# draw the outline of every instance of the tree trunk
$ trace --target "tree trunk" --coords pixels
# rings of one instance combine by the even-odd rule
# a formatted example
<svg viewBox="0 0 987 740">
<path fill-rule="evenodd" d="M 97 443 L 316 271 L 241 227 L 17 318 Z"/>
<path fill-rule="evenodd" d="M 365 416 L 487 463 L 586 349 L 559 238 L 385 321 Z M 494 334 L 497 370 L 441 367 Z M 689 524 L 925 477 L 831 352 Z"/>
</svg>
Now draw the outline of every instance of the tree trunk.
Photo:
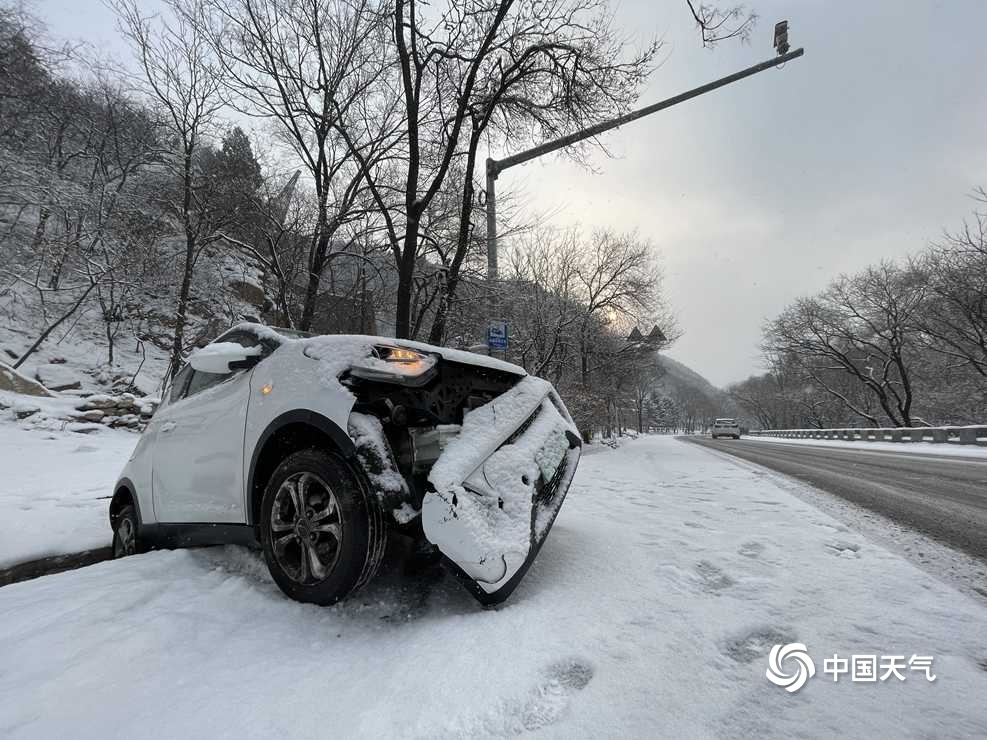
<svg viewBox="0 0 987 740">
<path fill-rule="evenodd" d="M 195 243 L 194 236 L 188 234 L 187 239 L 185 267 L 176 311 L 172 350 L 169 369 L 170 376 L 174 377 L 180 368 L 184 345 L 184 333 L 187 321 L 188 300 L 190 293 Z"/>
<path fill-rule="evenodd" d="M 321 279 L 326 263 L 326 256 L 329 250 L 331 237 L 336 227 L 330 228 L 328 215 L 325 210 L 325 205 L 321 204 L 317 228 L 318 232 L 312 253 L 309 260 L 309 271 L 303 308 L 298 328 L 305 331 L 309 330 L 314 319 L 315 310 Z"/>
<path fill-rule="evenodd" d="M 395 337 L 402 339 L 410 338 L 411 326 L 411 305 L 413 284 L 418 242 L 418 219 L 408 220 L 398 278 L 396 297 L 395 326 Z"/>
<path fill-rule="evenodd" d="M 31 252 L 36 252 L 41 244 L 46 232 L 46 225 L 51 213 L 50 209 L 46 206 L 42 206 L 40 210 L 38 220 L 32 240 L 31 247 Z"/>
<path fill-rule="evenodd" d="M 443 295 L 436 309 L 436 315 L 429 334 L 428 342 L 437 345 L 442 345 L 446 337 L 448 314 L 452 299 L 458 286 L 458 274 L 454 278 L 451 274 L 452 268 L 450 268 L 450 274 L 446 279 Z"/>
<path fill-rule="evenodd" d="M 308 276 L 302 314 L 298 324 L 298 328 L 303 331 L 309 331 L 313 321 L 316 301 L 320 284 L 321 276 L 314 268 L 310 268 L 308 272 Z"/>
<path fill-rule="evenodd" d="M 192 178 L 192 158 L 193 144 L 186 143 L 183 167 L 183 193 L 182 214 L 186 240 L 186 248 L 185 263 L 176 312 L 169 373 L 172 378 L 178 373 L 181 364 L 184 346 L 184 334 L 187 321 L 187 314 L 196 247 L 196 232 L 193 227 L 192 214 L 193 183 Z"/>
<path fill-rule="evenodd" d="M 471 222 L 475 199 L 474 175 L 477 151 L 482 129 L 478 129 L 474 121 L 469 144 L 457 236 L 456 251 L 446 274 L 443 295 L 436 309 L 436 314 L 429 337 L 429 343 L 441 345 L 445 339 L 448 314 L 458 288 L 460 269 L 469 251 L 471 232 Z"/>
</svg>

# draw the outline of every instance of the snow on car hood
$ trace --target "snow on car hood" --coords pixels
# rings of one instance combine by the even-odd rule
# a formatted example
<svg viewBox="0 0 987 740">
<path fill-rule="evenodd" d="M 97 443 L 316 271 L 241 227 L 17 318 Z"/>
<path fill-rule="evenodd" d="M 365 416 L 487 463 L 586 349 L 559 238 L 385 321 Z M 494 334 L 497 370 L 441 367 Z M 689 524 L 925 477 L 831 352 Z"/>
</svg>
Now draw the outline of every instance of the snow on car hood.
<svg viewBox="0 0 987 740">
<path fill-rule="evenodd" d="M 328 370 L 335 370 L 335 377 L 348 369 L 353 362 L 367 357 L 375 345 L 391 346 L 412 349 L 422 352 L 437 354 L 444 360 L 496 370 L 520 376 L 527 375 L 526 371 L 518 365 L 484 355 L 415 341 L 380 336 L 364 335 L 329 334 L 303 338 L 288 336 L 273 328 L 259 324 L 244 322 L 233 328 L 249 330 L 262 339 L 270 339 L 280 344 L 299 343 L 304 345 L 305 354 L 326 364 Z"/>
<path fill-rule="evenodd" d="M 512 363 L 492 357 L 468 351 L 436 346 L 424 343 L 408 340 L 399 340 L 379 337 L 375 337 L 373 343 L 395 346 L 426 352 L 438 353 L 443 359 L 453 362 L 497 370 L 521 376 L 527 375 L 526 371 L 521 367 Z"/>
<path fill-rule="evenodd" d="M 305 352 L 308 356 L 322 360 L 342 360 L 348 357 L 349 363 L 340 366 L 337 374 L 346 370 L 352 362 L 370 354 L 374 346 L 379 345 L 411 349 L 425 353 L 438 354 L 443 360 L 501 371 L 524 377 L 527 372 L 521 367 L 505 361 L 479 354 L 407 340 L 400 340 L 384 337 L 361 335 L 324 335 L 305 339 L 287 340 L 302 342 L 305 346 Z"/>
</svg>

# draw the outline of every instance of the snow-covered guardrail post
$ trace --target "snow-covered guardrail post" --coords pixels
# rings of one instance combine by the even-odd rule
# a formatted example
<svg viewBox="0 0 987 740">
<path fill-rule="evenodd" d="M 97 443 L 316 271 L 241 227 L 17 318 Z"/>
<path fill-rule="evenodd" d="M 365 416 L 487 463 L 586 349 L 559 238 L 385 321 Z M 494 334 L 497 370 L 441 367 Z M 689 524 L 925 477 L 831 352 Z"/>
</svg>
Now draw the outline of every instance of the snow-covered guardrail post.
<svg viewBox="0 0 987 740">
<path fill-rule="evenodd" d="M 753 430 L 749 432 L 749 436 L 773 437 L 787 439 L 813 439 L 876 442 L 911 443 L 922 442 L 938 444 L 954 444 L 987 446 L 987 424 L 965 426 L 917 427 L 865 428 L 799 429 L 779 429 Z"/>
<path fill-rule="evenodd" d="M 960 444 L 976 444 L 978 440 L 978 428 L 963 428 L 959 430 Z"/>
</svg>

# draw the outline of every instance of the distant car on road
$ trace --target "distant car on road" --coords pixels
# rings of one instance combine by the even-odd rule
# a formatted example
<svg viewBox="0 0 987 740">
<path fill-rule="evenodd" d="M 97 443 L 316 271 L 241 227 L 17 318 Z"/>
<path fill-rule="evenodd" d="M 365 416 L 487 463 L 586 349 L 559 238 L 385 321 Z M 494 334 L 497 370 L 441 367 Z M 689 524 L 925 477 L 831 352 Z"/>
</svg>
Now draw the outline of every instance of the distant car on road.
<svg viewBox="0 0 987 740">
<path fill-rule="evenodd" d="M 288 596 L 301 601 L 331 605 L 373 578 L 390 533 L 406 534 L 458 576 L 482 604 L 502 602 L 520 581 L 550 530 L 575 472 L 581 445 L 578 430 L 552 385 L 514 365 L 485 356 L 408 341 L 366 336 L 323 336 L 302 338 L 255 324 L 240 324 L 194 354 L 172 380 L 114 490 L 109 511 L 116 557 L 155 547 L 234 543 L 261 545 L 273 579 Z"/>
<path fill-rule="evenodd" d="M 739 440 L 741 432 L 739 424 L 735 419 L 729 418 L 717 418 L 714 422 L 711 432 L 711 436 L 714 440 L 719 437 L 730 437 Z"/>
</svg>

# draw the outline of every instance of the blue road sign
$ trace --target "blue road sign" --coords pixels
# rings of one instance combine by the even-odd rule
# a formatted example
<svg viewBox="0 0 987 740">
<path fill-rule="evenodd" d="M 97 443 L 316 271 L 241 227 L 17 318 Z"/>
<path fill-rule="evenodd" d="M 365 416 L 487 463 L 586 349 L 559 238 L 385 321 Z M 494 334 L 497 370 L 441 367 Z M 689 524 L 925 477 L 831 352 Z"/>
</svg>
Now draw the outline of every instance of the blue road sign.
<svg viewBox="0 0 987 740">
<path fill-rule="evenodd" d="M 498 319 L 490 320 L 487 331 L 487 344 L 490 349 L 506 350 L 508 346 L 508 325 L 506 320 Z"/>
</svg>

